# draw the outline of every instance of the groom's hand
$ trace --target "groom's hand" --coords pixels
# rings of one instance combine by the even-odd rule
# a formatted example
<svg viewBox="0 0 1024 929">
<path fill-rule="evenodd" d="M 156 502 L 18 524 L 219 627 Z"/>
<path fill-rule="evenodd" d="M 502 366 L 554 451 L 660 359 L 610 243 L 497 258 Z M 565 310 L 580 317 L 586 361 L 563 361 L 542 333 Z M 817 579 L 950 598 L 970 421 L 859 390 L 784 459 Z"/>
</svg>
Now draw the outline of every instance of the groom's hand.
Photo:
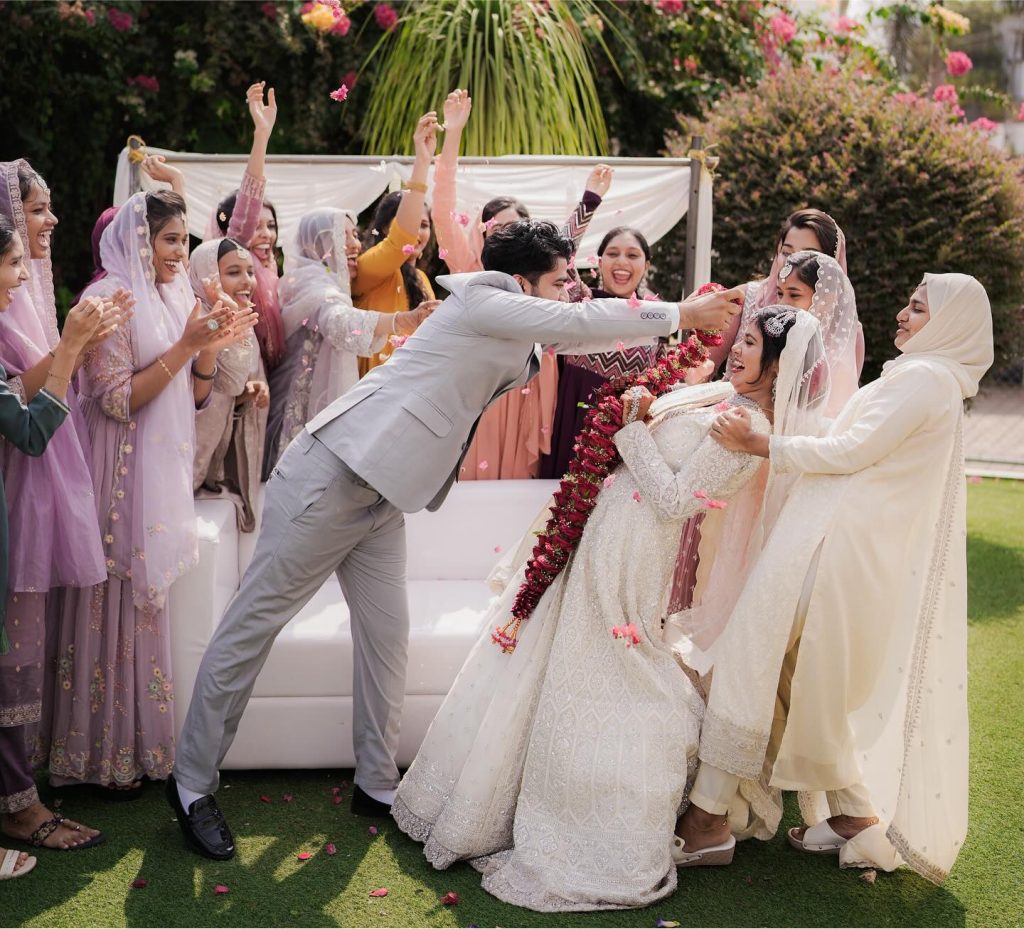
<svg viewBox="0 0 1024 929">
<path fill-rule="evenodd" d="M 729 328 L 733 319 L 741 312 L 742 306 L 732 301 L 742 300 L 742 291 L 738 287 L 729 290 L 690 297 L 680 303 L 680 329 L 699 329 L 709 331 L 721 331 Z"/>
</svg>

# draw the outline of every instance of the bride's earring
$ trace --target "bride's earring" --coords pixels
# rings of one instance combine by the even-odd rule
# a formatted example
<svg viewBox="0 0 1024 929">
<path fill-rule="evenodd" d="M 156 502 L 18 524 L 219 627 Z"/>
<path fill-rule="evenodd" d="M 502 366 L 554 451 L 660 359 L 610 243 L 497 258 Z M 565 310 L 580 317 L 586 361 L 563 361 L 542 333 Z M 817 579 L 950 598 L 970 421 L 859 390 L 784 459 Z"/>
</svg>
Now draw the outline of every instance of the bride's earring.
<svg viewBox="0 0 1024 929">
<path fill-rule="evenodd" d="M 775 402 L 776 398 L 777 382 L 777 378 L 773 380 L 771 391 L 771 395 L 773 403 Z"/>
</svg>

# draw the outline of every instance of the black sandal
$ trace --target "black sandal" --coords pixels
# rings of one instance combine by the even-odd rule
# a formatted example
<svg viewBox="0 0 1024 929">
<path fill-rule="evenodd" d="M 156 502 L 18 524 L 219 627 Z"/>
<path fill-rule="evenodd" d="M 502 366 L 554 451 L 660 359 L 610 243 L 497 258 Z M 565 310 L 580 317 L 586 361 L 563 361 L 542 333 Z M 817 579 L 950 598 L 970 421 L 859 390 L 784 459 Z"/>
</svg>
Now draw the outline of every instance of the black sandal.
<svg viewBox="0 0 1024 929">
<path fill-rule="evenodd" d="M 55 813 L 52 817 L 35 829 L 25 842 L 30 845 L 37 848 L 44 848 L 55 851 L 73 851 L 82 850 L 102 844 L 106 840 L 106 836 L 102 832 L 82 843 L 66 848 L 53 848 L 44 845 L 46 839 L 66 822 L 65 817 L 59 813 Z M 76 831 L 81 831 L 81 826 L 68 824 L 66 828 Z"/>
</svg>

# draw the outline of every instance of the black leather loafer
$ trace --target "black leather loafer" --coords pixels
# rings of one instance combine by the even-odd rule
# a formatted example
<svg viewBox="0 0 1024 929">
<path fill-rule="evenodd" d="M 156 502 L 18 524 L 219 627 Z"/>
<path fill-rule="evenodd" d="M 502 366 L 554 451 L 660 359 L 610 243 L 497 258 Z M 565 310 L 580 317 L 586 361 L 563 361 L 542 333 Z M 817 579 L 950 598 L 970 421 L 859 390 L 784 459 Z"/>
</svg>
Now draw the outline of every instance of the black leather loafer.
<svg viewBox="0 0 1024 929">
<path fill-rule="evenodd" d="M 187 843 L 200 854 L 210 859 L 223 861 L 232 858 L 235 852 L 233 837 L 224 817 L 212 795 L 206 795 L 192 803 L 187 811 L 183 808 L 173 774 L 167 778 L 166 797 L 175 814 Z"/>
<path fill-rule="evenodd" d="M 357 785 L 353 785 L 353 791 L 351 805 L 351 812 L 356 815 L 367 817 L 385 818 L 391 816 L 391 806 L 370 796 Z"/>
</svg>

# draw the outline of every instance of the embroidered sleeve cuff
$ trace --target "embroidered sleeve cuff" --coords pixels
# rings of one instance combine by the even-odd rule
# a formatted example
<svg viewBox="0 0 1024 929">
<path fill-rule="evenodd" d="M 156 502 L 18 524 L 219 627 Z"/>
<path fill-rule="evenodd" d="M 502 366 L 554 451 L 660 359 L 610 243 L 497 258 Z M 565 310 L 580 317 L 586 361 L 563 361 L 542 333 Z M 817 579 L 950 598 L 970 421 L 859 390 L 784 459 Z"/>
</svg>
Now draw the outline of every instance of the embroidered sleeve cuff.
<svg viewBox="0 0 1024 929">
<path fill-rule="evenodd" d="M 63 410 L 65 414 L 70 414 L 70 408 L 62 401 L 46 389 L 42 388 L 38 393 L 43 396 Z"/>
</svg>

